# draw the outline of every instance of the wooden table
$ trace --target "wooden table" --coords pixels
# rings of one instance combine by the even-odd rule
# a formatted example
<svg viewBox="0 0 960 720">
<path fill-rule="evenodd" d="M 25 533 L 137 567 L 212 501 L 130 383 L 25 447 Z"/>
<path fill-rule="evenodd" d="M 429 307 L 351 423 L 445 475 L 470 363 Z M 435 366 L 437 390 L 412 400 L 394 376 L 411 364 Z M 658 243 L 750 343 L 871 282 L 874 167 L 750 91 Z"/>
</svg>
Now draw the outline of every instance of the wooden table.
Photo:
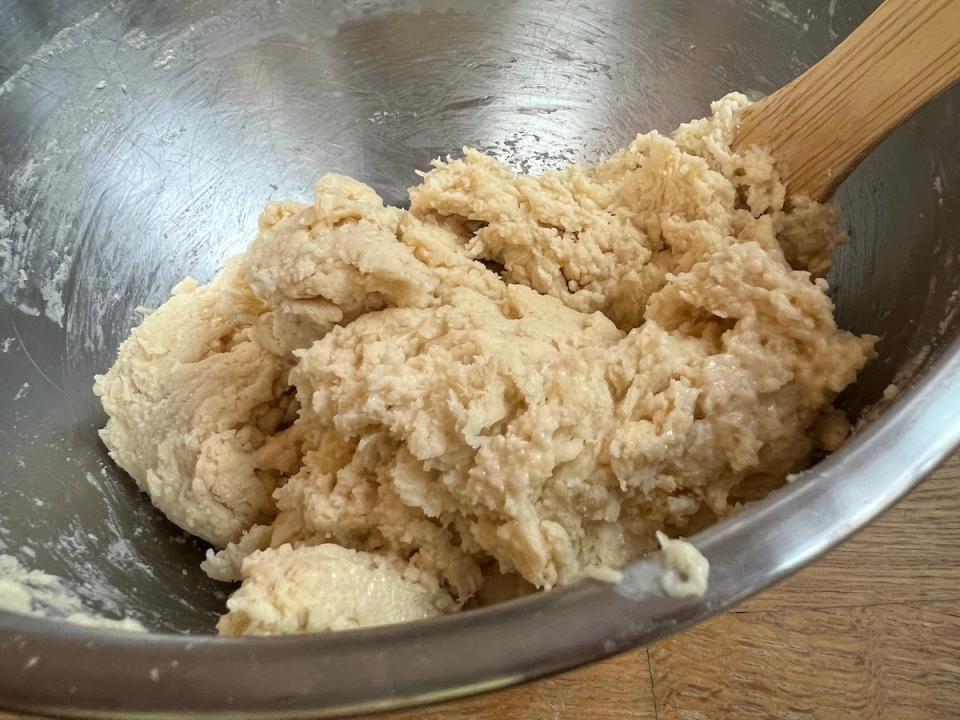
<svg viewBox="0 0 960 720">
<path fill-rule="evenodd" d="M 955 720 L 960 717 L 960 454 L 901 503 L 857 537 L 791 579 L 722 616 L 658 644 L 573 673 L 507 691 L 435 707 L 381 716 L 385 720 L 636 720 L 853 719 Z M 14 716 L 0 714 L 0 720 L 14 720 Z"/>
</svg>

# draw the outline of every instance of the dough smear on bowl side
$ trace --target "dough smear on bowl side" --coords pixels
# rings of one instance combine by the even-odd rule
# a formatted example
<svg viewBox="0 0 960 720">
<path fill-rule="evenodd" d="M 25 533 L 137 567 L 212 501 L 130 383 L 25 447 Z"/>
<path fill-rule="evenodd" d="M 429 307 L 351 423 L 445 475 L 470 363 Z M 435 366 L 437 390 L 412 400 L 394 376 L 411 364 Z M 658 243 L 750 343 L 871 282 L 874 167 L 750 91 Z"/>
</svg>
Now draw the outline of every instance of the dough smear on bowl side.
<svg viewBox="0 0 960 720">
<path fill-rule="evenodd" d="M 298 633 L 391 623 L 456 611 L 506 575 L 543 590 L 609 572 L 658 547 L 657 532 L 683 536 L 728 515 L 839 445 L 850 428 L 831 403 L 873 355 L 876 338 L 838 330 L 824 279 L 832 249 L 843 240 L 835 207 L 786 196 L 770 156 L 760 148 L 734 154 L 729 145 L 745 97 L 734 93 L 713 104 L 713 116 L 682 125 L 670 139 L 652 131 L 593 168 L 573 166 L 538 177 L 516 175 L 479 151 L 466 149 L 462 159 L 439 161 L 410 192 L 410 211 L 387 207 L 370 187 L 340 175 L 320 178 L 312 204 L 272 203 L 264 210 L 256 239 L 207 286 L 188 279 L 121 344 L 116 363 L 94 386 L 110 419 L 101 434 L 113 457 L 172 521 L 216 546 L 203 567 L 214 578 L 241 581 L 218 628 L 228 634 Z"/>
</svg>

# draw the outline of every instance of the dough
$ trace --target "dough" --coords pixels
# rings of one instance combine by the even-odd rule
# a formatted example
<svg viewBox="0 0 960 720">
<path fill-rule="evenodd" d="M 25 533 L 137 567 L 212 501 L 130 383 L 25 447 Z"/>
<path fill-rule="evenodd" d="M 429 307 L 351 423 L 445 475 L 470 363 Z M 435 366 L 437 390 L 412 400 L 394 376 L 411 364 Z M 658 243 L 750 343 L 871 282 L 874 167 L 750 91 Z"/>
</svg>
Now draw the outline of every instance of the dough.
<svg viewBox="0 0 960 720">
<path fill-rule="evenodd" d="M 230 635 L 253 635 L 286 634 L 346 629 L 416 620 L 438 615 L 455 609 L 449 595 L 441 589 L 434 576 L 413 571 L 401 559 L 387 555 L 360 552 L 331 544 L 295 548 L 290 545 L 254 552 L 242 562 L 243 585 L 227 601 L 228 612 L 218 623 L 219 632 Z"/>
<path fill-rule="evenodd" d="M 455 610 L 473 599 L 491 576 L 510 575 L 543 590 L 609 572 L 658 546 L 655 533 L 687 535 L 760 496 L 840 442 L 850 427 L 830 404 L 872 356 L 875 339 L 838 330 L 824 279 L 832 248 L 842 241 L 835 208 L 786 195 L 771 159 L 761 148 L 734 154 L 729 143 L 745 98 L 735 93 L 713 104 L 713 116 L 681 126 L 671 139 L 652 131 L 593 168 L 574 166 L 537 177 L 515 175 L 486 155 L 466 148 L 462 159 L 439 161 L 410 192 L 410 210 L 387 207 L 370 187 L 333 174 L 319 180 L 312 204 L 273 203 L 264 210 L 256 240 L 208 286 L 187 280 L 122 343 L 116 364 L 94 385 L 110 418 L 101 434 L 112 455 L 171 520 L 219 548 L 204 565 L 219 580 L 244 580 L 219 628 L 230 633 L 304 632 L 402 621 Z"/>
<path fill-rule="evenodd" d="M 697 548 L 685 540 L 668 538 L 663 532 L 657 531 L 656 536 L 661 549 L 662 572 L 660 578 L 661 586 L 668 596 L 679 598 L 701 597 L 707 589 L 709 570 L 709 562 Z"/>
</svg>

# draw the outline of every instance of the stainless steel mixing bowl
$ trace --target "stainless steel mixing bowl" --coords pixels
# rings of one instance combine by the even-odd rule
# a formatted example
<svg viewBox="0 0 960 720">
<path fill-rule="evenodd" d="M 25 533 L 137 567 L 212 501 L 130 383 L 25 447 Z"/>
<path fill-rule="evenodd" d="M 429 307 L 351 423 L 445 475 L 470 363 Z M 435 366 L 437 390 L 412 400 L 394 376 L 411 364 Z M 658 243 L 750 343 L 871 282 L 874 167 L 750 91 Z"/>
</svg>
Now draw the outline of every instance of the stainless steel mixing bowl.
<svg viewBox="0 0 960 720">
<path fill-rule="evenodd" d="M 712 563 L 711 587 L 703 600 L 671 600 L 649 590 L 655 560 L 636 563 L 618 586 L 591 583 L 421 624 L 313 637 L 234 641 L 209 635 L 228 588 L 207 579 L 197 567 L 205 549 L 164 520 L 107 457 L 95 433 L 105 419 L 90 387 L 144 307 L 159 304 L 176 280 L 189 273 L 205 281 L 253 236 L 257 212 L 270 198 L 305 197 L 319 174 L 336 170 L 359 177 L 396 203 L 430 159 L 468 144 L 485 149 L 517 168 L 536 171 L 575 160 L 592 161 L 650 127 L 665 130 L 707 111 L 708 102 L 733 89 L 767 94 L 820 58 L 876 5 L 866 0 L 628 0 L 486 2 L 238 0 L 132 1 L 2 0 L 0 12 L 0 551 L 65 579 L 96 612 L 136 616 L 159 635 L 123 635 L 0 613 L 0 706 L 61 713 L 143 716 L 180 712 L 273 717 L 366 710 L 434 700 L 497 688 L 593 661 L 681 629 L 784 577 L 864 525 L 918 482 L 960 440 L 960 349 L 956 342 L 960 288 L 960 94 L 953 92 L 931 105 L 874 153 L 838 194 L 852 241 L 839 252 L 831 279 L 842 326 L 883 335 L 878 358 L 842 402 L 852 414 L 875 402 L 895 376 L 905 391 L 839 452 L 772 496 L 695 538 Z"/>
</svg>

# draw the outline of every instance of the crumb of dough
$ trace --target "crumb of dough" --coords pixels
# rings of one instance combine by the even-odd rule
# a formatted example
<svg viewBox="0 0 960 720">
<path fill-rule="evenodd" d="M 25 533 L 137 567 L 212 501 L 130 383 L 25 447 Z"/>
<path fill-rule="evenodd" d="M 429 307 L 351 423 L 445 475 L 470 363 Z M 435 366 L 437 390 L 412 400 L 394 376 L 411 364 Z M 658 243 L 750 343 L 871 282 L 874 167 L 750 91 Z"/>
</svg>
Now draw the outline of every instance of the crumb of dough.
<svg viewBox="0 0 960 720">
<path fill-rule="evenodd" d="M 663 532 L 657 531 L 656 536 L 661 548 L 662 571 L 660 577 L 661 586 L 666 594 L 675 598 L 703 597 L 708 585 L 709 562 L 697 548 L 685 540 L 668 538 Z"/>
<path fill-rule="evenodd" d="M 337 174 L 320 178 L 311 203 L 271 202 L 260 217 L 258 237 L 207 286 L 187 280 L 122 343 L 115 365 L 94 384 L 109 418 L 101 434 L 112 456 L 171 520 L 218 549 L 203 565 L 212 578 L 243 581 L 220 628 L 227 632 L 296 632 L 402 619 L 353 600 L 346 593 L 396 593 L 405 617 L 452 611 L 479 598 L 490 568 L 543 590 L 616 569 L 656 548 L 655 532 L 683 535 L 727 516 L 843 442 L 850 425 L 831 403 L 873 355 L 876 338 L 838 330 L 824 281 L 833 248 L 843 240 L 835 207 L 787 196 L 769 154 L 757 147 L 738 154 L 729 146 L 745 97 L 735 93 L 713 104 L 713 115 L 681 126 L 671 138 L 651 131 L 594 167 L 573 166 L 536 177 L 516 174 L 474 149 L 435 164 L 410 191 L 410 210 L 387 207 L 371 187 Z M 316 592 L 299 593 L 298 576 Z M 333 545 L 353 554 L 333 559 Z M 249 620 L 255 607 L 271 619 Z"/>
<path fill-rule="evenodd" d="M 882 394 L 882 399 L 886 401 L 891 401 L 899 395 L 900 391 L 899 387 L 895 384 L 892 383 L 886 386 Z"/>
<path fill-rule="evenodd" d="M 814 431 L 817 435 L 820 448 L 827 452 L 834 452 L 840 448 L 849 436 L 851 432 L 851 426 L 847 417 L 840 411 L 831 409 L 823 413 L 814 427 Z"/>
<path fill-rule="evenodd" d="M 357 551 L 332 544 L 295 547 L 287 545 L 252 553 L 243 560 L 241 573 L 244 583 L 227 601 L 228 612 L 218 622 L 218 630 L 225 635 L 261 635 L 306 633 L 398 623 L 436 616 L 454 609 L 454 601 L 439 586 L 434 576 L 416 572 L 397 558 Z"/>
</svg>

